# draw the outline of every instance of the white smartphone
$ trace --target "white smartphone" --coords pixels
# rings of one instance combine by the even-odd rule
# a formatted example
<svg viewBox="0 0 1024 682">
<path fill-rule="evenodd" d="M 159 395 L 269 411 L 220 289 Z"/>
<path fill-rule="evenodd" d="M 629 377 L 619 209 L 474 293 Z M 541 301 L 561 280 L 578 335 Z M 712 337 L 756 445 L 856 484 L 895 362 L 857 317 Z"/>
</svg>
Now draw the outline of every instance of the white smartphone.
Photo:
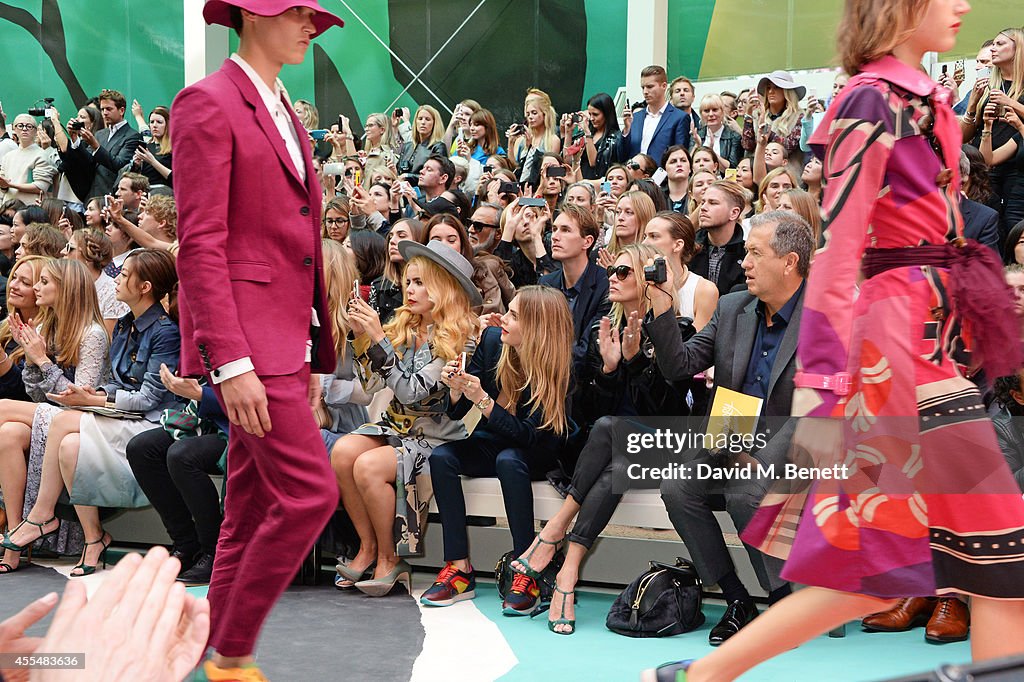
<svg viewBox="0 0 1024 682">
<path fill-rule="evenodd" d="M 664 182 L 667 177 L 667 173 L 664 169 L 659 167 L 653 174 L 651 178 L 655 185 L 660 185 Z"/>
<path fill-rule="evenodd" d="M 459 366 L 459 371 L 465 372 L 466 368 L 466 352 L 462 352 L 460 355 Z"/>
<path fill-rule="evenodd" d="M 988 81 L 991 76 L 991 69 L 988 67 L 984 67 L 976 70 L 976 80 Z"/>
<path fill-rule="evenodd" d="M 353 288 L 350 296 L 354 299 L 360 298 L 360 281 L 358 278 L 354 280 Z"/>
</svg>

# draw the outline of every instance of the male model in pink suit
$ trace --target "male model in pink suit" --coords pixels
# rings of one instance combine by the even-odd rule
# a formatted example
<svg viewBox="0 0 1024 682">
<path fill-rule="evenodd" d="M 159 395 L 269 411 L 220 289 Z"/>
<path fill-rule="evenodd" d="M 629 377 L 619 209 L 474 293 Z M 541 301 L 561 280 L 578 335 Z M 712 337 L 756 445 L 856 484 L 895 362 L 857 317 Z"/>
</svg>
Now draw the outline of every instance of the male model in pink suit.
<svg viewBox="0 0 1024 682">
<path fill-rule="evenodd" d="M 231 422 L 225 510 L 210 586 L 212 656 L 196 672 L 196 680 L 265 681 L 252 658 L 263 622 L 338 504 L 338 489 L 309 404 L 319 398 L 319 382 L 311 380 L 311 372 L 333 372 L 335 363 L 322 271 L 320 239 L 321 190 L 313 168 L 308 137 L 276 78 L 283 64 L 300 64 L 313 37 L 342 21 L 310 0 L 208 0 L 204 8 L 205 21 L 232 26 L 240 35 L 239 49 L 218 71 L 182 91 L 173 103 L 175 192 L 179 214 L 179 256 L 183 373 L 208 375 Z"/>
</svg>

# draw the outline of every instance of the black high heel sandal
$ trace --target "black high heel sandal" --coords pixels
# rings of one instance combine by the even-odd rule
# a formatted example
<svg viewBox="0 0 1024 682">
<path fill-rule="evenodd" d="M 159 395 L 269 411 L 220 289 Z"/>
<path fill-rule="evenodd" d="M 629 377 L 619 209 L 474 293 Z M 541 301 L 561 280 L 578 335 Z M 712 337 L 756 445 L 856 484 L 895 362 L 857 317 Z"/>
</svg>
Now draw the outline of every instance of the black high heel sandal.
<svg viewBox="0 0 1024 682">
<path fill-rule="evenodd" d="M 85 543 L 80 563 L 73 568 L 70 577 L 82 577 L 94 574 L 97 570 L 97 565 L 85 565 L 85 558 L 89 545 L 101 544 L 103 548 L 99 557 L 103 564 L 103 568 L 106 569 L 106 554 L 109 547 L 112 543 L 112 538 L 105 530 L 100 539 L 95 541 Z M 81 573 L 74 573 L 75 570 L 81 570 Z"/>
</svg>

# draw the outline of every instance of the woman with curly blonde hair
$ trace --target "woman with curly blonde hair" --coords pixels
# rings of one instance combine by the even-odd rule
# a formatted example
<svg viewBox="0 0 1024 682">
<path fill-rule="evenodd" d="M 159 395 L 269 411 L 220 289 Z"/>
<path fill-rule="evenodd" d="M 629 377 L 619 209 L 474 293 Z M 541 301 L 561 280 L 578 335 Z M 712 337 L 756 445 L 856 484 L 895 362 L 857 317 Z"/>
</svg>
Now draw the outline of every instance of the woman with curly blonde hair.
<svg viewBox="0 0 1024 682">
<path fill-rule="evenodd" d="M 437 240 L 423 245 L 405 240 L 397 245 L 405 261 L 403 305 L 396 310 L 393 320 L 382 327 L 377 312 L 358 296 L 350 299 L 347 319 L 356 337 L 354 342 L 355 358 L 367 394 L 389 387 L 395 394 L 379 422 L 366 424 L 340 439 L 331 450 L 331 463 L 338 480 L 342 501 L 360 538 L 360 550 L 351 561 L 337 566 L 338 575 L 371 596 L 385 596 L 399 579 L 410 585 L 411 568 L 398 554 L 407 555 L 420 551 L 422 524 L 430 497 L 428 480 L 428 459 L 433 449 L 444 442 L 464 439 L 468 433 L 460 420 L 448 418 L 449 390 L 439 379 L 446 363 L 474 349 L 478 322 L 470 309 L 483 301 L 472 280 L 473 266 L 460 254 Z"/>
<path fill-rule="evenodd" d="M 532 541 L 534 518 L 531 480 L 542 480 L 546 472 L 556 466 L 557 458 L 575 426 L 569 418 L 566 404 L 572 363 L 573 321 L 564 295 L 558 289 L 532 285 L 519 290 L 498 325 L 486 328 L 468 369 L 457 360 L 447 363 L 440 380 L 450 387 L 452 407 L 448 415 L 462 418 L 474 404 L 481 411 L 481 421 L 469 439 L 440 445 L 431 455 L 431 478 L 444 533 L 444 567 L 420 601 L 427 606 L 446 606 L 475 596 L 475 575 L 470 561 L 465 506 L 460 475 L 499 478 L 515 554 L 523 553 Z M 515 584 L 504 600 L 506 613 L 528 613 L 533 609 L 538 592 L 536 583 L 529 580 Z"/>
</svg>

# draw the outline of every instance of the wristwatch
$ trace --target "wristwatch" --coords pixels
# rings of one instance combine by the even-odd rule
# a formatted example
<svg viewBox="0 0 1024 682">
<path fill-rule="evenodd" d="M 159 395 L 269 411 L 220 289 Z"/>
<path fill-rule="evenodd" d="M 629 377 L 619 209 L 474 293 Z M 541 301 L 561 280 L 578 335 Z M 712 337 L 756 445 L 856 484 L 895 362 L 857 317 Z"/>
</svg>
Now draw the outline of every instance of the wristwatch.
<svg viewBox="0 0 1024 682">
<path fill-rule="evenodd" d="M 485 395 L 485 397 L 475 404 L 476 408 L 482 412 L 484 411 L 494 403 L 491 397 Z"/>
</svg>

